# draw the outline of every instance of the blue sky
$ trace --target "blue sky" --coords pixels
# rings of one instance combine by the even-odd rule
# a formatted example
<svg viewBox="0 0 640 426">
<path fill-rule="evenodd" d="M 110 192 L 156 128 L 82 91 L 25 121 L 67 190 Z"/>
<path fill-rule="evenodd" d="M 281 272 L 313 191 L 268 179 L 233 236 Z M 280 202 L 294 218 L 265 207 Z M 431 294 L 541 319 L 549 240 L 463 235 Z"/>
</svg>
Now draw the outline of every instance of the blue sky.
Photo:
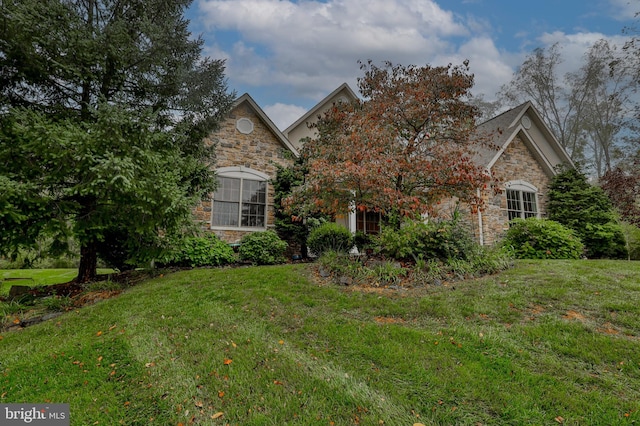
<svg viewBox="0 0 640 426">
<path fill-rule="evenodd" d="M 635 13 L 640 11 L 640 0 L 327 0 L 195 0 L 186 16 L 191 20 L 191 31 L 205 40 L 205 55 L 226 60 L 229 87 L 240 95 L 247 91 L 282 130 L 342 83 L 347 82 L 357 91 L 356 80 L 361 74 L 357 61 L 371 59 L 378 63 L 387 60 L 399 64 L 432 65 L 459 64 L 468 58 L 476 83 L 474 92 L 491 101 L 502 84 L 508 83 L 517 67 L 534 48 L 560 43 L 564 59 L 563 72 L 578 69 L 583 54 L 593 42 L 605 38 L 618 45 L 624 43 L 623 29 L 636 22 Z"/>
</svg>

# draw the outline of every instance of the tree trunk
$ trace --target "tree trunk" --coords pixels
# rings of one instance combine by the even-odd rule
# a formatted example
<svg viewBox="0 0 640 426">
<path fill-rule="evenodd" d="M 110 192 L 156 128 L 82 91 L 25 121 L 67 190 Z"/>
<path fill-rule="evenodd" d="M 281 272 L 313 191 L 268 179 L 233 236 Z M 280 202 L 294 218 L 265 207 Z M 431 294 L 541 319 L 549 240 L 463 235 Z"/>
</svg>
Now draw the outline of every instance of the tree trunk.
<svg viewBox="0 0 640 426">
<path fill-rule="evenodd" d="M 97 253 L 95 245 L 91 242 L 81 245 L 80 262 L 78 270 L 78 275 L 76 280 L 81 283 L 85 283 L 96 280 L 97 274 Z"/>
</svg>

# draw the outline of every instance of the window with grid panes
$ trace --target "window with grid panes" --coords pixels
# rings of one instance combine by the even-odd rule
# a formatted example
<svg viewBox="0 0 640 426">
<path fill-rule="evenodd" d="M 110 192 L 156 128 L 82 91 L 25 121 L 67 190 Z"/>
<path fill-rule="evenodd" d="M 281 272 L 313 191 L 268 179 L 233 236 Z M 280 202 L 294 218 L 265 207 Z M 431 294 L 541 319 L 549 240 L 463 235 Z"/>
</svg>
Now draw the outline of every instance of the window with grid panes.
<svg viewBox="0 0 640 426">
<path fill-rule="evenodd" d="M 509 222 L 510 221 L 517 218 L 525 219 L 531 217 L 537 217 L 538 215 L 536 197 L 536 193 L 534 192 L 517 189 L 507 189 L 507 209 Z"/>
<path fill-rule="evenodd" d="M 264 228 L 266 219 L 267 186 L 267 182 L 244 178 L 226 177 L 218 177 L 218 187 L 213 197 L 213 201 L 212 226 L 225 227 L 239 227 Z"/>
<path fill-rule="evenodd" d="M 380 228 L 381 214 L 377 212 L 362 211 L 358 211 L 356 215 L 356 231 L 362 232 L 366 234 L 377 234 L 380 232 Z"/>
</svg>

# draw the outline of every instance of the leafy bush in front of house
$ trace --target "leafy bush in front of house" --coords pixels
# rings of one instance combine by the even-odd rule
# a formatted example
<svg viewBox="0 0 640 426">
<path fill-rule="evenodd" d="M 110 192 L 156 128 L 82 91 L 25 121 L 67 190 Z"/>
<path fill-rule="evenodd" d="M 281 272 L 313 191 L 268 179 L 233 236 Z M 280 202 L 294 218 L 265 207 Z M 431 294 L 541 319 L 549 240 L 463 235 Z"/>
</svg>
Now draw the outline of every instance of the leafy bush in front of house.
<svg viewBox="0 0 640 426">
<path fill-rule="evenodd" d="M 516 219 L 511 222 L 511 226 L 502 242 L 502 246 L 511 251 L 516 258 L 521 259 L 578 259 L 583 255 L 584 245 L 574 231 L 557 222 L 546 219 L 528 218 L 526 219 Z"/>
<path fill-rule="evenodd" d="M 376 241 L 382 254 L 400 260 L 437 259 L 444 261 L 451 259 L 469 260 L 476 245 L 469 231 L 456 219 L 445 221 L 431 221 L 427 222 L 417 221 L 405 221 L 399 229 L 391 227 L 383 227 Z"/>
<path fill-rule="evenodd" d="M 236 256 L 231 247 L 225 242 L 221 240 L 212 233 L 209 233 L 203 236 L 186 237 L 180 242 L 177 250 L 173 253 L 172 257 L 163 263 L 181 266 L 199 267 L 204 266 L 222 266 L 236 262 Z"/>
<path fill-rule="evenodd" d="M 313 253 L 319 256 L 328 251 L 342 252 L 343 253 L 348 252 L 353 246 L 353 238 L 349 230 L 343 226 L 333 222 L 326 222 L 315 228 L 311 231 L 307 239 L 307 246 Z"/>
<path fill-rule="evenodd" d="M 241 259 L 252 263 L 256 265 L 271 265 L 285 262 L 284 254 L 287 248 L 287 243 L 280 238 L 274 231 L 264 231 L 262 232 L 257 232 L 245 235 L 241 240 L 241 244 L 238 251 Z"/>
</svg>

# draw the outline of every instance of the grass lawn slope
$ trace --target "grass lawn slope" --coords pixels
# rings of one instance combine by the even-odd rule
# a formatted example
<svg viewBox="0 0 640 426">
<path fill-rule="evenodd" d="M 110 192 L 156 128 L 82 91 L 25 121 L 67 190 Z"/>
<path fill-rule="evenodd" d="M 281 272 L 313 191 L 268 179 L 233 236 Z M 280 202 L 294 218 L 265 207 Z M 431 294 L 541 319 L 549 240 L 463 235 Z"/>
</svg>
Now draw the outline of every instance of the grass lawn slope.
<svg viewBox="0 0 640 426">
<path fill-rule="evenodd" d="M 427 425 L 623 425 L 640 423 L 640 262 L 588 261 L 521 261 L 512 269 L 495 276 L 414 290 L 384 290 L 343 287 L 316 281 L 310 265 L 193 270 L 165 275 L 127 290 L 118 297 L 76 310 L 32 327 L 3 333 L 0 342 L 0 402 L 70 403 L 72 425 L 227 425 L 412 425 L 417 422 Z"/>
</svg>

